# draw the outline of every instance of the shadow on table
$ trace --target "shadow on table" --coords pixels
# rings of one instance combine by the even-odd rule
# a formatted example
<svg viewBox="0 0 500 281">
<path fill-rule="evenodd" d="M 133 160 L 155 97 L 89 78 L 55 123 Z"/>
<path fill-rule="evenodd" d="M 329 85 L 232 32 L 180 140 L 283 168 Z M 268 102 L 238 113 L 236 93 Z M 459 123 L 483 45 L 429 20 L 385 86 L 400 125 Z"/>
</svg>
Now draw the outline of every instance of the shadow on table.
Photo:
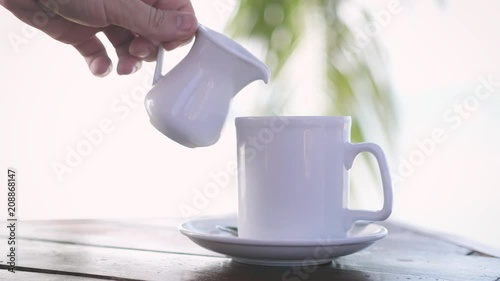
<svg viewBox="0 0 500 281">
<path fill-rule="evenodd" d="M 263 266 L 249 265 L 231 261 L 225 260 L 216 265 L 212 264 L 192 269 L 188 272 L 185 272 L 182 281 L 245 281 L 247 280 L 252 281 L 256 280 L 263 281 L 269 280 L 294 281 L 298 281 L 341 280 L 380 280 L 376 273 L 374 274 L 352 270 L 345 269 L 340 265 L 334 262 L 322 265 L 309 265 L 288 267 L 272 266 Z"/>
</svg>

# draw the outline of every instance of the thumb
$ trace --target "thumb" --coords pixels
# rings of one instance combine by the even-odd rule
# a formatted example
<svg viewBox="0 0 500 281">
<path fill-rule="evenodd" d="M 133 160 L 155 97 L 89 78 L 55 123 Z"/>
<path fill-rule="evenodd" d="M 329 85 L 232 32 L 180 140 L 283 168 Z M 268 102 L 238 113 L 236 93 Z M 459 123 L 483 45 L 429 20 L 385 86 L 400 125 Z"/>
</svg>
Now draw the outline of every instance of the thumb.
<svg viewBox="0 0 500 281">
<path fill-rule="evenodd" d="M 195 15 L 188 12 L 184 12 L 168 10 L 162 10 L 151 6 L 140 0 L 136 0 L 108 1 L 104 0 L 105 6 L 109 6 L 105 10 L 110 23 L 116 25 L 121 26 L 133 32 L 141 35 L 153 41 L 162 42 L 171 41 L 175 41 L 189 37 L 193 35 L 197 29 L 197 21 Z"/>
<path fill-rule="evenodd" d="M 87 0 L 38 0 L 45 6 L 63 17 L 67 19 L 84 25 L 96 27 L 103 27 L 111 25 L 120 26 L 153 41 L 161 42 L 178 40 L 192 36 L 197 28 L 197 20 L 193 13 L 168 10 L 161 10 L 145 3 L 141 0 L 114 0 L 116 1 L 102 0 L 93 1 Z"/>
</svg>

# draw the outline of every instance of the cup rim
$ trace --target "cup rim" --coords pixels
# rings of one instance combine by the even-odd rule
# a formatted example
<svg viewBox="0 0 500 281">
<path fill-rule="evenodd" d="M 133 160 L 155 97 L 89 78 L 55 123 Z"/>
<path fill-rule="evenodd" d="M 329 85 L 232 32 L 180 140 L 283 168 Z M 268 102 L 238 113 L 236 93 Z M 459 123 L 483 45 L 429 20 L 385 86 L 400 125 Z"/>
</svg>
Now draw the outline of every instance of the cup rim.
<svg viewBox="0 0 500 281">
<path fill-rule="evenodd" d="M 330 127 L 334 126 L 336 127 L 340 126 L 344 127 L 346 126 L 350 127 L 352 121 L 350 116 L 275 116 L 244 116 L 235 118 L 235 123 L 236 127 L 254 127 L 273 126 L 275 122 L 279 121 L 286 124 L 286 126 L 297 126 L 320 127 Z"/>
</svg>

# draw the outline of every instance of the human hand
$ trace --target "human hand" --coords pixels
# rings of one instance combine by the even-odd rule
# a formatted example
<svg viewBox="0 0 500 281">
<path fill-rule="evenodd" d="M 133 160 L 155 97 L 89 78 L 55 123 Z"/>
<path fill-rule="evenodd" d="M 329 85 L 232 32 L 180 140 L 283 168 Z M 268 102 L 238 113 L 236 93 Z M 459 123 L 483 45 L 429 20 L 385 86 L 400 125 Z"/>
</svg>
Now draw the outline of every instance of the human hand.
<svg viewBox="0 0 500 281">
<path fill-rule="evenodd" d="M 85 59 L 93 75 L 103 77 L 112 71 L 112 63 L 103 44 L 95 34 L 102 31 L 113 45 L 119 58 L 116 72 L 121 75 L 131 74 L 138 70 L 141 66 L 142 61 L 152 61 L 156 59 L 157 47 L 160 43 L 166 50 L 171 50 L 191 41 L 197 28 L 197 21 L 190 0 L 0 0 L 0 4 L 9 10 L 18 18 L 28 24 L 41 30 L 57 40 L 74 46 Z"/>
</svg>

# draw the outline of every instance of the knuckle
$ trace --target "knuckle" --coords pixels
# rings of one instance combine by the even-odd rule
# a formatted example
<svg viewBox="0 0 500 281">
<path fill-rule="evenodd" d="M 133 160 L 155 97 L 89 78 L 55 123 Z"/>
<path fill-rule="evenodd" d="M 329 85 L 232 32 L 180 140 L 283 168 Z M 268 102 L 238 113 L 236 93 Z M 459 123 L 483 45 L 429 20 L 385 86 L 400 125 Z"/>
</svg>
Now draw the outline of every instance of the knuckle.
<svg viewBox="0 0 500 281">
<path fill-rule="evenodd" d="M 95 1 L 94 4 L 99 6 L 95 11 L 100 11 L 101 15 L 97 17 L 102 20 L 101 24 L 104 26 L 112 24 L 119 25 L 124 25 L 124 5 L 127 4 L 119 0 L 117 1 Z"/>
<path fill-rule="evenodd" d="M 117 22 L 117 19 L 113 17 L 113 13 L 110 12 L 109 1 L 102 1 L 102 18 L 104 22 L 108 24 L 112 24 L 113 22 Z"/>
<path fill-rule="evenodd" d="M 150 8 L 149 19 L 148 24 L 150 29 L 152 30 L 156 30 L 160 29 L 163 25 L 166 19 L 165 13 L 162 11 L 158 9 L 154 8 Z"/>
</svg>

